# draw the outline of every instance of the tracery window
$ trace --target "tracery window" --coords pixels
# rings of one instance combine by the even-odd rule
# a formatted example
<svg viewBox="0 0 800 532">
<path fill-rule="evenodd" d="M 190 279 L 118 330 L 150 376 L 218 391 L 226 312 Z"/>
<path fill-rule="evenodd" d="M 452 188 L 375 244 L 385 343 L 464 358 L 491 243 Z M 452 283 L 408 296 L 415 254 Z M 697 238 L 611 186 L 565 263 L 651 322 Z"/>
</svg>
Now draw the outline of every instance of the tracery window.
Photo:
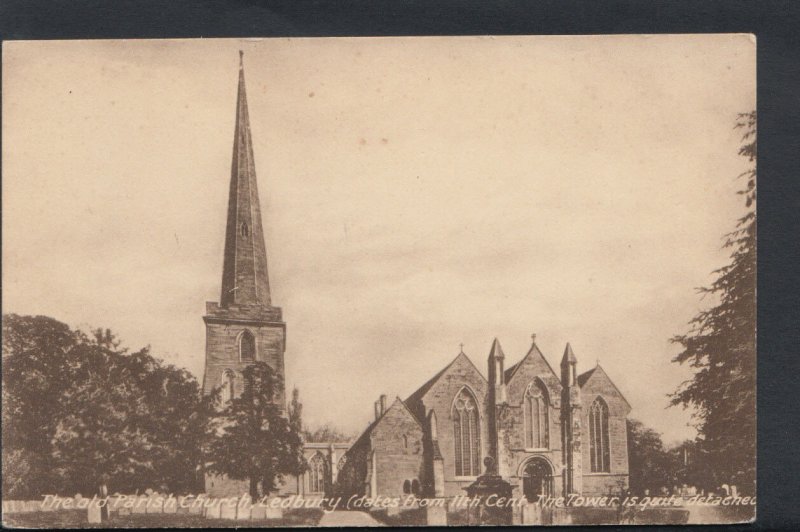
<svg viewBox="0 0 800 532">
<path fill-rule="evenodd" d="M 480 474 L 480 433 L 478 407 L 475 398 L 465 389 L 461 389 L 454 402 L 452 415 L 454 423 L 455 460 L 455 476 L 476 476 Z"/>
<path fill-rule="evenodd" d="M 525 448 L 549 448 L 549 403 L 547 393 L 540 381 L 537 381 L 530 384 L 526 391 L 523 399 L 525 442 Z"/>
<path fill-rule="evenodd" d="M 309 491 L 312 493 L 323 493 L 325 490 L 325 460 L 321 455 L 315 454 L 312 458 L 309 465 Z"/>
<path fill-rule="evenodd" d="M 608 418 L 609 414 L 607 404 L 599 396 L 591 405 L 589 413 L 589 431 L 591 463 L 591 472 L 610 472 L 609 432 L 608 425 Z"/>
<path fill-rule="evenodd" d="M 239 350 L 240 360 L 243 362 L 251 362 L 255 360 L 256 348 L 255 337 L 250 331 L 246 330 L 241 334 L 239 341 Z"/>
</svg>

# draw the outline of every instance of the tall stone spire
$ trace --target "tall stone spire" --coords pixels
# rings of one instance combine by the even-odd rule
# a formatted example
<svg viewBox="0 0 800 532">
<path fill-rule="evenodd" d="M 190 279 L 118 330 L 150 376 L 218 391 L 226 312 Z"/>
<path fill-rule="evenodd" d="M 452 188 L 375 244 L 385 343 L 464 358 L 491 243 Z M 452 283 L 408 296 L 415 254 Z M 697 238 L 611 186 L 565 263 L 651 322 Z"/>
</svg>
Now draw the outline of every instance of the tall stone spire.
<svg viewBox="0 0 800 532">
<path fill-rule="evenodd" d="M 221 302 L 206 302 L 206 313 L 203 317 L 206 328 L 206 359 L 203 387 L 204 393 L 208 394 L 222 385 L 230 397 L 236 397 L 243 389 L 243 370 L 254 362 L 266 362 L 285 383 L 284 356 L 286 345 L 286 325 L 283 321 L 281 308 L 272 305 L 268 277 L 266 251 L 262 226 L 245 87 L 244 71 L 240 52 L 236 124 L 234 137 L 222 281 Z M 282 385 L 274 401 L 283 408 L 285 404 L 285 395 Z"/>
<path fill-rule="evenodd" d="M 262 225 L 246 94 L 243 61 L 243 52 L 240 51 L 240 60 L 235 128 L 224 257 L 220 306 L 226 309 L 232 305 L 253 305 L 270 306 L 271 302 L 268 275 L 266 250 Z"/>
</svg>

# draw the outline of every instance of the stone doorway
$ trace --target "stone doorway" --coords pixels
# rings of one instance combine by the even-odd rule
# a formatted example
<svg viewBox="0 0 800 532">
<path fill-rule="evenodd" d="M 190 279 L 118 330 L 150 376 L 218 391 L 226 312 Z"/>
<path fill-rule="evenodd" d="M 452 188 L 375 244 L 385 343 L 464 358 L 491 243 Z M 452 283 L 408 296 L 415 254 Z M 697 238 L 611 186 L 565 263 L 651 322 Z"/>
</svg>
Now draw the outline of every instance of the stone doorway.
<svg viewBox="0 0 800 532">
<path fill-rule="evenodd" d="M 553 480 L 552 475 L 552 470 L 548 462 L 541 458 L 532 458 L 525 466 L 523 472 L 523 493 L 528 502 L 534 503 L 539 501 L 540 496 L 551 496 Z"/>
</svg>

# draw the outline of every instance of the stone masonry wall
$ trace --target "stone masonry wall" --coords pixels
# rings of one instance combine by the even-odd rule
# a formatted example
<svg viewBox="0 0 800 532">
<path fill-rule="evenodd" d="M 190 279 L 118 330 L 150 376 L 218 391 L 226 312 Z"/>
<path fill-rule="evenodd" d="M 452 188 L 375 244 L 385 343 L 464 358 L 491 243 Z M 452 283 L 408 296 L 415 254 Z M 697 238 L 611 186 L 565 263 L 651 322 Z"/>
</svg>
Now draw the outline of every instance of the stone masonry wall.
<svg viewBox="0 0 800 532">
<path fill-rule="evenodd" d="M 256 346 L 257 360 L 265 362 L 283 377 L 284 373 L 284 352 L 285 328 L 280 324 L 257 325 L 234 323 L 220 323 L 212 322 L 206 324 L 206 364 L 203 387 L 206 394 L 221 384 L 223 371 L 229 368 L 237 372 L 237 395 L 241 390 L 241 372 L 248 364 L 240 361 L 237 341 L 240 334 L 245 330 L 249 330 L 254 336 L 256 340 Z M 281 397 L 281 405 L 285 401 Z"/>
<path fill-rule="evenodd" d="M 597 369 L 581 389 L 581 396 L 583 404 L 582 413 L 582 422 L 584 429 L 584 442 L 582 446 L 583 476 L 583 494 L 588 495 L 604 494 L 610 492 L 628 488 L 628 455 L 626 418 L 630 408 L 603 370 Z M 589 430 L 589 414 L 590 406 L 597 397 L 601 397 L 607 404 L 609 409 L 609 443 L 610 473 L 591 473 L 591 464 Z"/>
<path fill-rule="evenodd" d="M 562 487 L 563 453 L 562 449 L 561 404 L 562 388 L 559 379 L 553 372 L 538 349 L 534 348 L 520 363 L 507 384 L 508 405 L 502 408 L 502 413 L 499 417 L 499 427 L 502 438 L 500 449 L 501 470 L 512 484 L 521 488 L 522 480 L 520 473 L 527 461 L 534 457 L 544 458 L 551 465 L 553 477 L 553 493 L 560 494 Z M 528 386 L 538 380 L 543 384 L 547 392 L 549 404 L 548 415 L 549 434 L 548 449 L 527 449 L 525 445 L 525 429 L 523 399 Z"/>
<path fill-rule="evenodd" d="M 488 384 L 486 380 L 464 353 L 458 356 L 437 381 L 424 395 L 421 400 L 425 413 L 434 409 L 437 421 L 437 433 L 439 446 L 443 459 L 446 496 L 462 495 L 466 493 L 463 489 L 474 481 L 474 477 L 455 478 L 454 422 L 451 408 L 456 395 L 465 385 L 475 397 L 479 408 L 481 474 L 483 458 L 489 455 L 488 411 L 489 403 Z"/>
<path fill-rule="evenodd" d="M 424 474 L 423 433 L 419 423 L 399 400 L 389 408 L 372 431 L 370 439 L 377 458 L 377 493 L 382 496 L 402 496 L 404 481 L 418 480 L 420 485 L 424 485 Z"/>
</svg>

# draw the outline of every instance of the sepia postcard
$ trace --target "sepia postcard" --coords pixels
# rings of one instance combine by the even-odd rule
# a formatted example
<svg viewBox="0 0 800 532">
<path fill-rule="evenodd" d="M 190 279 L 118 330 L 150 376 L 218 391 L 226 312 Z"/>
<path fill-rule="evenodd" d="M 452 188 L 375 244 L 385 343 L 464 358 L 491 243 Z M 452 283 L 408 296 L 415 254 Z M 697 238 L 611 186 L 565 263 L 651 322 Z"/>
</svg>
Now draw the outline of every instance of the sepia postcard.
<svg viewBox="0 0 800 532">
<path fill-rule="evenodd" d="M 2 525 L 13 527 L 185 527 L 706 524 L 751 522 L 756 516 L 756 41 L 750 34 L 6 41 L 2 45 Z"/>
</svg>

